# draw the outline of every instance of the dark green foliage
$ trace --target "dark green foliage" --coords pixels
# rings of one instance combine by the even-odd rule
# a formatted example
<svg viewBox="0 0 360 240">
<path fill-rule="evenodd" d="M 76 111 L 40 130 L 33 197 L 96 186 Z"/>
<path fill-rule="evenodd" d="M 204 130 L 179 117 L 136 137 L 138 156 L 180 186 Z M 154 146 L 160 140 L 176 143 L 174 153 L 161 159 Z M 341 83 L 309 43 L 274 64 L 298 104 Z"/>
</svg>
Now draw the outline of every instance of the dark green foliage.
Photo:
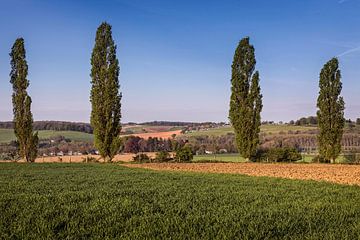
<svg viewBox="0 0 360 240">
<path fill-rule="evenodd" d="M 263 149 L 258 151 L 256 156 L 253 161 L 262 162 L 295 162 L 302 159 L 302 157 L 298 150 L 294 148 L 286 147 L 277 148 Z"/>
<path fill-rule="evenodd" d="M 326 159 L 319 155 L 316 155 L 313 159 L 312 157 L 312 162 L 315 163 L 330 163 L 330 160 Z"/>
<path fill-rule="evenodd" d="M 137 154 L 133 157 L 133 159 L 136 163 L 137 162 L 145 163 L 146 162 L 151 162 L 151 161 L 150 157 L 147 154 L 141 153 Z"/>
<path fill-rule="evenodd" d="M 260 92 L 259 77 L 258 70 L 254 73 L 256 61 L 255 59 L 254 48 L 249 42 L 249 38 L 248 37 L 241 40 L 235 52 L 232 65 L 231 92 L 229 118 L 235 132 L 237 148 L 239 152 L 243 157 L 248 159 L 253 157 L 256 153 L 259 142 L 259 136 L 261 121 L 260 115 L 262 108 L 262 96 Z"/>
<path fill-rule="evenodd" d="M 94 157 L 90 156 L 87 156 L 81 159 L 84 160 L 81 162 L 86 163 L 95 163 L 99 161 Z"/>
<path fill-rule="evenodd" d="M 318 125 L 320 130 L 318 137 L 319 149 L 319 153 L 321 157 L 334 163 L 341 150 L 341 141 L 345 124 L 344 113 L 344 99 L 340 96 L 342 88 L 341 77 L 339 66 L 338 59 L 334 58 L 325 64 L 320 74 L 319 87 L 320 89 L 317 101 L 318 112 L 317 110 Z"/>
<path fill-rule="evenodd" d="M 92 105 L 91 120 L 91 124 L 94 130 L 94 140 L 95 146 L 99 151 L 103 159 L 111 161 L 114 156 L 119 150 L 121 143 L 120 137 L 121 125 L 120 121 L 121 117 L 121 93 L 119 93 L 119 63 L 116 54 L 116 47 L 112 38 L 111 26 L 106 23 L 102 23 L 97 30 L 96 34 L 95 45 L 93 49 L 91 60 L 92 69 L 91 70 L 92 86 L 90 99 Z"/>
<path fill-rule="evenodd" d="M 34 164 L 30 165 L 3 163 L 0 169 L 0 239 L 358 239 L 360 232 L 360 188 L 356 186 L 345 186 L 321 182 L 279 179 L 264 177 L 251 177 L 232 174 L 219 174 L 164 172 L 128 168 L 117 165 L 97 164 Z"/>
<path fill-rule="evenodd" d="M 93 133 L 93 129 L 89 123 L 74 122 L 60 121 L 34 121 L 33 124 L 33 129 L 36 130 L 44 130 L 65 131 L 75 131 L 87 133 Z M 3 121 L 5 122 L 0 122 L 0 129 L 12 129 L 15 127 L 14 126 L 13 122 L 7 121 Z"/>
<path fill-rule="evenodd" d="M 156 153 L 155 161 L 160 162 L 166 162 L 170 160 L 172 160 L 169 153 L 165 151 L 160 151 Z"/>
<path fill-rule="evenodd" d="M 190 162 L 193 158 L 193 153 L 191 147 L 188 145 L 186 145 L 180 148 L 176 151 L 175 160 L 178 162 Z"/>
<path fill-rule="evenodd" d="M 201 160 L 192 161 L 195 163 L 229 163 L 229 161 L 216 160 L 212 159 L 199 159 Z"/>
<path fill-rule="evenodd" d="M 360 125 L 360 118 L 357 118 L 356 121 L 356 125 Z"/>
<path fill-rule="evenodd" d="M 310 117 L 303 117 L 299 119 L 296 122 L 292 123 L 299 126 L 314 125 L 318 124 L 317 117 L 313 116 L 308 116 Z"/>
<path fill-rule="evenodd" d="M 359 153 L 356 151 L 351 151 L 344 154 L 345 162 L 345 163 L 352 164 L 360 164 L 360 153 Z"/>
<path fill-rule="evenodd" d="M 25 158 L 27 162 L 32 162 L 37 158 L 38 134 L 33 132 L 33 117 L 31 111 L 31 99 L 27 92 L 27 87 L 29 86 L 29 82 L 27 78 L 28 70 L 28 66 L 26 60 L 26 55 L 23 38 L 18 38 L 15 42 L 10 53 L 11 61 L 10 83 L 12 84 L 13 88 L 12 101 L 13 105 L 14 125 L 14 132 L 16 136 L 19 148 L 19 154 L 21 158 Z"/>
<path fill-rule="evenodd" d="M 19 155 L 18 157 L 17 153 L 8 152 L 6 153 L 0 153 L 0 160 L 10 161 L 14 161 L 19 160 Z"/>
</svg>

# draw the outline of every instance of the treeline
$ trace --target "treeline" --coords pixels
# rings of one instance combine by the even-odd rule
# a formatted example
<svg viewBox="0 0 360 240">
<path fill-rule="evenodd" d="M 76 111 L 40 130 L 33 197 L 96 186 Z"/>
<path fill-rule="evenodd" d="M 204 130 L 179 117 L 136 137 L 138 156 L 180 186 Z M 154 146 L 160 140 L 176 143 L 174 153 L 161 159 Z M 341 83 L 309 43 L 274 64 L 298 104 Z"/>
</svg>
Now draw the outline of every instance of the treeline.
<svg viewBox="0 0 360 240">
<path fill-rule="evenodd" d="M 75 131 L 93 134 L 93 129 L 90 123 L 77 122 L 59 121 L 35 121 L 33 124 L 33 129 L 37 131 L 40 130 L 66 131 Z M 209 128 L 213 128 L 225 125 L 224 122 L 217 123 L 213 122 L 203 122 L 199 123 L 193 122 L 182 122 L 160 121 L 154 121 L 150 122 L 138 123 L 130 122 L 123 125 L 138 125 L 161 126 L 175 126 L 186 127 L 186 129 L 196 129 Z M 5 129 L 13 129 L 15 124 L 11 121 L 4 121 L 0 123 L 0 128 Z"/>
<path fill-rule="evenodd" d="M 203 126 L 214 126 L 226 124 L 223 122 L 218 123 L 212 122 L 191 122 L 165 121 L 152 121 L 150 122 L 144 122 L 139 124 L 139 125 L 143 125 L 160 126 L 186 126 L 190 127 Z M 134 124 L 134 125 L 137 123 L 128 123 L 129 125 Z"/>
<path fill-rule="evenodd" d="M 167 152 L 175 151 L 180 148 L 184 146 L 188 141 L 184 139 L 170 139 L 156 138 L 158 137 L 153 138 L 151 137 L 147 139 L 141 138 L 137 136 L 128 136 L 123 138 L 123 140 L 122 151 L 126 153 L 152 152 L 166 151 Z"/>
<path fill-rule="evenodd" d="M 75 131 L 87 133 L 93 133 L 93 129 L 89 123 L 74 122 L 60 121 L 35 121 L 33 124 L 33 129 L 37 131 L 39 130 L 43 130 L 64 131 Z M 7 121 L 5 122 L 0 122 L 0 128 L 9 129 L 13 129 L 15 124 L 11 121 Z"/>
<path fill-rule="evenodd" d="M 135 136 L 129 136 L 123 137 L 123 141 L 121 146 L 119 152 L 129 153 L 158 152 L 164 151 L 169 152 L 175 152 L 186 145 L 190 147 L 193 153 L 200 154 L 207 154 L 211 153 L 215 154 L 224 153 L 239 153 L 235 144 L 235 135 L 231 133 L 220 136 L 197 136 L 186 138 L 185 137 L 166 139 L 160 138 L 152 138 L 146 139 Z M 306 131 L 302 132 L 296 131 L 292 131 L 276 134 L 269 134 L 261 133 L 260 138 L 259 149 L 260 153 L 271 151 L 271 149 L 295 149 L 299 152 L 312 153 L 318 153 L 318 145 L 316 135 L 317 130 L 312 130 L 315 132 Z M 96 154 L 96 149 L 93 143 L 83 142 L 75 142 L 62 136 L 55 136 L 49 139 L 41 139 L 39 142 L 38 156 L 55 156 L 60 153 L 65 155 L 76 154 Z M 348 153 L 354 151 L 359 152 L 360 148 L 360 134 L 346 132 L 342 138 L 341 145 L 344 153 Z M 14 141 L 8 144 L 0 144 L 0 155 L 3 155 L 2 159 L 16 159 L 17 153 L 17 143 Z"/>
<path fill-rule="evenodd" d="M 316 125 L 318 124 L 318 120 L 316 116 L 311 116 L 307 117 L 302 117 L 296 121 L 292 120 L 288 123 L 291 125 L 303 126 L 312 125 Z M 353 124 L 360 125 L 360 118 L 358 118 L 354 121 L 353 121 L 350 119 L 345 120 L 346 123 L 349 124 Z"/>
<path fill-rule="evenodd" d="M 310 116 L 308 117 L 303 117 L 295 121 L 293 120 L 292 120 L 288 123 L 291 125 L 303 126 L 310 125 L 317 125 L 318 123 L 317 117 L 315 116 Z"/>
<path fill-rule="evenodd" d="M 72 141 L 69 139 L 59 135 L 60 136 L 55 136 L 48 139 L 40 139 L 38 146 L 37 156 L 52 156 L 75 155 L 79 155 L 92 154 L 96 153 L 96 149 L 94 147 L 93 143 L 88 142 Z M 19 160 L 20 158 L 18 150 L 19 145 L 17 141 L 12 141 L 9 143 L 4 143 L 0 144 L 0 160 Z"/>
</svg>

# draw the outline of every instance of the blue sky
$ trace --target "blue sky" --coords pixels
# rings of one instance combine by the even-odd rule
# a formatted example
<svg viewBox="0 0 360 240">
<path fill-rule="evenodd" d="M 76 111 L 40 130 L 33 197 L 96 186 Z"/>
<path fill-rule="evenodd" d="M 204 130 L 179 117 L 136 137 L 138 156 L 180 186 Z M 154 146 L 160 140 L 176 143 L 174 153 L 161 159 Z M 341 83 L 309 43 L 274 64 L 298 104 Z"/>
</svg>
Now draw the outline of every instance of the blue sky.
<svg viewBox="0 0 360 240">
<path fill-rule="evenodd" d="M 60 120 L 89 122 L 90 104 L 89 100 L 90 84 L 90 58 L 97 26 L 104 20 L 113 26 L 113 37 L 117 45 L 120 64 L 120 82 L 123 95 L 122 106 L 123 122 L 134 121 L 138 122 L 154 120 L 205 121 L 227 121 L 230 91 L 231 64 L 234 51 L 240 39 L 248 35 L 256 50 L 257 68 L 260 72 L 264 106 L 262 116 L 263 120 L 287 121 L 301 117 L 315 114 L 319 72 L 324 63 L 335 55 L 339 57 L 343 79 L 343 94 L 346 104 L 346 118 L 360 117 L 360 0 L 252 0 L 194 1 L 144 0 L 80 1 L 0 0 L 0 120 L 12 120 L 11 90 L 9 81 L 10 63 L 9 52 L 16 37 L 25 37 L 30 82 L 29 93 L 33 100 L 32 109 L 35 120 Z"/>
</svg>

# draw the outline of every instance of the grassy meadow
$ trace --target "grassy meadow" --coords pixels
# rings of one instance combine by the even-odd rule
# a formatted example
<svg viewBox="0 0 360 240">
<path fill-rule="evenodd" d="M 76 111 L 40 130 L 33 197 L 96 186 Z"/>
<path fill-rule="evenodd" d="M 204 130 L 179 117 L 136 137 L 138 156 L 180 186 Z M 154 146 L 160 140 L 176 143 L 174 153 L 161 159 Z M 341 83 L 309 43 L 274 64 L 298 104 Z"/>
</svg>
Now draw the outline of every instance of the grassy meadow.
<svg viewBox="0 0 360 240">
<path fill-rule="evenodd" d="M 39 137 L 43 139 L 60 135 L 75 141 L 93 141 L 93 135 L 91 134 L 74 131 L 63 131 L 43 130 L 39 131 Z M 300 131 L 313 130 L 317 128 L 313 126 L 304 126 L 282 125 L 267 125 L 261 125 L 261 132 L 269 133 L 274 134 L 281 132 L 296 131 Z M 163 132 L 177 130 L 182 129 L 182 127 L 172 126 L 161 126 L 139 125 L 131 126 L 124 127 L 123 131 L 128 130 L 136 134 L 150 132 Z M 234 132 L 232 127 L 226 126 L 227 127 L 213 128 L 208 130 L 204 130 L 192 132 L 188 133 L 182 136 L 188 137 L 197 136 L 219 136 Z M 15 139 L 14 133 L 12 129 L 0 129 L 0 143 L 7 143 Z"/>
<path fill-rule="evenodd" d="M 58 136 L 60 135 L 70 139 L 76 141 L 90 142 L 93 141 L 93 136 L 92 134 L 74 131 L 62 131 L 44 130 L 40 130 L 39 132 L 38 130 L 39 138 L 42 139 L 46 139 L 52 137 Z M 7 143 L 11 141 L 16 139 L 13 129 L 0 129 L 0 143 Z"/>
<path fill-rule="evenodd" d="M 230 162 L 245 162 L 245 159 L 238 154 L 236 153 L 233 153 L 229 154 L 212 154 L 198 155 L 194 155 L 193 162 L 209 161 L 213 161 Z"/>
<path fill-rule="evenodd" d="M 261 132 L 269 134 L 274 134 L 282 132 L 295 131 L 300 131 L 315 130 L 318 128 L 315 126 L 307 126 L 283 125 L 273 125 L 268 124 L 264 125 L 261 125 Z M 233 128 L 229 126 L 224 126 L 226 127 L 212 128 L 208 130 L 203 130 L 191 132 L 186 134 L 185 136 L 205 136 L 203 135 L 212 136 L 218 136 L 225 135 L 229 133 L 234 133 L 234 132 Z"/>
<path fill-rule="evenodd" d="M 239 175 L 174 172 L 163 172 L 140 169 L 130 169 L 117 164 L 25 164 L 3 163 L 0 167 L 0 239 L 107 239 L 111 238 L 126 239 L 277 239 L 358 239 L 360 235 L 360 188 L 356 186 L 349 186 L 310 181 L 289 180 L 265 177 L 252 177 Z"/>
</svg>

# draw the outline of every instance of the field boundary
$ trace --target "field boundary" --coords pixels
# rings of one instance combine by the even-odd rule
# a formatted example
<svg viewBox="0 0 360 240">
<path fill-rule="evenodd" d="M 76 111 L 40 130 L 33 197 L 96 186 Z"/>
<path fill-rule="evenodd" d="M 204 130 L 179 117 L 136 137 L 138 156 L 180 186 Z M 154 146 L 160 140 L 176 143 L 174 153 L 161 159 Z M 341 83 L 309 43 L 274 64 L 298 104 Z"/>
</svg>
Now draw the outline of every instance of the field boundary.
<svg viewBox="0 0 360 240">
<path fill-rule="evenodd" d="M 141 168 L 164 171 L 181 171 L 196 172 L 215 173 L 242 174 L 252 176 L 272 177 L 281 178 L 303 180 L 308 180 L 323 181 L 342 184 L 360 186 L 360 165 L 330 164 L 318 164 L 314 163 L 310 164 L 292 163 L 146 163 L 142 164 L 124 164 L 124 166 L 135 168 Z"/>
</svg>

